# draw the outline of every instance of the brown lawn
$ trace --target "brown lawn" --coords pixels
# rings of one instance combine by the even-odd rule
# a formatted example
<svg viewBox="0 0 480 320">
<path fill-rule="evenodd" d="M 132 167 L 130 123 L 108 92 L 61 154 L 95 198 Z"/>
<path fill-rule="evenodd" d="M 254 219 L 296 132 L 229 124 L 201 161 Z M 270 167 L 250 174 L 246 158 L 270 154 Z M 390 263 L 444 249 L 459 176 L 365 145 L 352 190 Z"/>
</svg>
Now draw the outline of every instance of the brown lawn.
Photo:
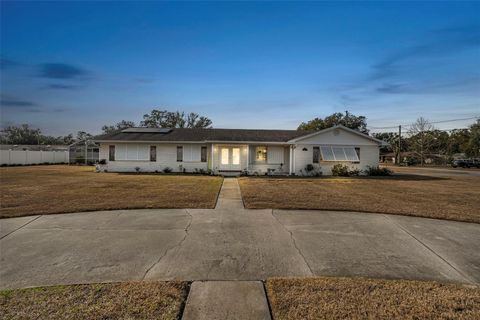
<svg viewBox="0 0 480 320">
<path fill-rule="evenodd" d="M 135 283 L 117 283 L 62 286 L 46 287 L 0 291 L 0 319 L 165 319 L 179 319 L 182 307 L 188 293 L 188 284 L 183 282 L 137 282 Z"/>
<path fill-rule="evenodd" d="M 450 285 L 433 282 L 427 282 L 400 280 L 379 280 L 356 278 L 305 278 L 301 279 L 289 278 L 275 278 L 266 281 L 267 293 L 272 311 L 273 319 L 277 320 L 308 319 L 327 319 L 331 320 L 340 319 L 472 319 L 480 319 L 480 288 L 472 286 Z"/>
<path fill-rule="evenodd" d="M 245 206 L 249 208 L 310 209 L 340 210 L 398 214 L 480 223 L 480 177 L 465 176 L 439 177 L 405 175 L 403 176 L 377 177 L 354 177 L 350 178 L 332 177 L 326 177 L 310 179 L 304 178 L 241 178 L 239 181 Z"/>
<path fill-rule="evenodd" d="M 95 173 L 93 167 L 79 166 L 53 165 L 51 166 L 37 166 L 0 168 L 0 191 L 1 197 L 0 218 L 40 214 L 62 213 L 99 210 L 142 208 L 214 208 L 223 179 L 219 177 L 185 175 L 131 174 L 109 173 Z"/>
</svg>

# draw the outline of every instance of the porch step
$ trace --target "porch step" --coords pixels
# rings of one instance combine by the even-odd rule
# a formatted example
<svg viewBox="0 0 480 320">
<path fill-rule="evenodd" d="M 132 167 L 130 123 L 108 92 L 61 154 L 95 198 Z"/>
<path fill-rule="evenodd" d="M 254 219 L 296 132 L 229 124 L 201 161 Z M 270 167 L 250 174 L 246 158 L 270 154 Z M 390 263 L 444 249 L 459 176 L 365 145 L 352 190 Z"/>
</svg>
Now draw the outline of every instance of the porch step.
<svg viewBox="0 0 480 320">
<path fill-rule="evenodd" d="M 219 170 L 218 173 L 219 175 L 227 177 L 236 177 L 241 175 L 241 171 L 233 170 Z"/>
</svg>

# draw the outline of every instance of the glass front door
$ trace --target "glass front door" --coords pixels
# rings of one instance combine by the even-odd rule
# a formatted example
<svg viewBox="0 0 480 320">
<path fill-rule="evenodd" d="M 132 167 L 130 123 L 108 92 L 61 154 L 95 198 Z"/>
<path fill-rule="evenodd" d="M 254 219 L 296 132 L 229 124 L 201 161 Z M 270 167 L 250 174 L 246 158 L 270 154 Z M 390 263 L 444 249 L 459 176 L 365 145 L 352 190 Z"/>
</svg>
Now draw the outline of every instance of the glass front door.
<svg viewBox="0 0 480 320">
<path fill-rule="evenodd" d="M 220 170 L 240 170 L 241 156 L 241 151 L 240 147 L 220 147 Z"/>
</svg>

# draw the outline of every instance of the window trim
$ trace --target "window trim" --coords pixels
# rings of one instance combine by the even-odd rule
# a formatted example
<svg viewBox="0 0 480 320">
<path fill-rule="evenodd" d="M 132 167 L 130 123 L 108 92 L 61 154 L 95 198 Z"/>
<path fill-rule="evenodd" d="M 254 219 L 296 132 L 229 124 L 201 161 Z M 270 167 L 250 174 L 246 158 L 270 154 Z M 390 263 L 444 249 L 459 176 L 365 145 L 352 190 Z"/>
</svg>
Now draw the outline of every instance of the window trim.
<svg viewBox="0 0 480 320">
<path fill-rule="evenodd" d="M 257 145 L 259 146 L 255 146 L 255 163 L 267 163 L 268 161 L 268 146 L 264 145 Z M 264 153 L 264 158 L 263 160 L 259 160 L 258 158 L 258 154 L 257 150 L 260 148 L 264 148 L 265 150 L 265 151 L 261 153 Z"/>
<path fill-rule="evenodd" d="M 176 162 L 183 162 L 183 146 L 177 146 L 176 149 Z M 179 155 L 179 150 L 181 150 L 181 152 Z M 181 158 L 178 156 L 181 155 Z"/>
<path fill-rule="evenodd" d="M 109 145 L 109 161 L 115 161 L 116 148 L 115 145 Z M 112 152 L 113 149 L 113 154 Z"/>
<path fill-rule="evenodd" d="M 157 160 L 157 147 L 154 145 L 150 145 L 150 153 L 149 158 L 150 156 L 150 162 L 156 162 Z M 154 153 L 151 152 L 154 151 Z"/>
<path fill-rule="evenodd" d="M 321 158 L 320 147 L 318 146 L 314 146 L 312 149 L 312 162 L 314 163 L 318 163 L 320 162 L 322 157 Z M 317 149 L 317 154 L 316 152 Z"/>
<path fill-rule="evenodd" d="M 201 146 L 200 153 L 200 162 L 206 163 L 208 160 L 208 151 L 207 146 Z"/>
</svg>

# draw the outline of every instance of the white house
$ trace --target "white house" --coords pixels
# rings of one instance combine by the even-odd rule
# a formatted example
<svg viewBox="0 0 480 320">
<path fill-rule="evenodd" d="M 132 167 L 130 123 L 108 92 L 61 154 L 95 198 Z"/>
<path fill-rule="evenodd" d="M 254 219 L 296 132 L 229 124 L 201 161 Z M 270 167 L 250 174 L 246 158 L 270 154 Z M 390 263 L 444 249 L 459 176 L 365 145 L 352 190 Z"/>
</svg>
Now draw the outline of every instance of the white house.
<svg viewBox="0 0 480 320">
<path fill-rule="evenodd" d="M 104 169 L 110 172 L 140 171 L 145 172 L 163 171 L 167 167 L 176 172 L 193 172 L 197 170 L 211 170 L 217 174 L 239 174 L 246 171 L 250 174 L 306 174 L 306 167 L 310 164 L 325 175 L 331 174 L 331 168 L 338 163 L 346 164 L 350 167 L 362 170 L 369 166 L 378 166 L 379 158 L 379 148 L 384 142 L 359 132 L 340 125 L 319 131 L 275 130 L 229 129 L 202 129 L 176 128 L 172 129 L 154 128 L 131 128 L 95 137 L 95 141 L 100 144 L 99 159 L 105 161 Z"/>
</svg>

